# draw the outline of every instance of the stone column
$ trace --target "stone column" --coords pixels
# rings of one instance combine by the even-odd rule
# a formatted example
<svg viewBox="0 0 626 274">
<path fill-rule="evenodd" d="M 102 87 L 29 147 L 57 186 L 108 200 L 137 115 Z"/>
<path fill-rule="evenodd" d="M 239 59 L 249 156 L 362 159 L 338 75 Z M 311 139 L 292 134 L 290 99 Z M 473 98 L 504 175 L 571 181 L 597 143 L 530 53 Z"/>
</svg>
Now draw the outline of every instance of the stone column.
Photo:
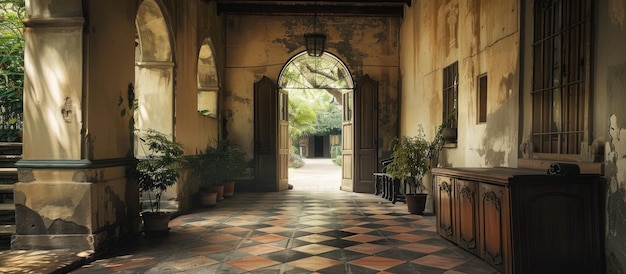
<svg viewBox="0 0 626 274">
<path fill-rule="evenodd" d="M 19 178 L 14 190 L 16 210 L 16 232 L 12 241 L 12 249 L 56 249 L 95 250 L 124 235 L 136 232 L 137 200 L 136 186 L 128 178 L 128 168 L 133 165 L 132 149 L 127 142 L 122 145 L 112 142 L 130 134 L 127 126 L 120 122 L 110 123 L 105 121 L 121 121 L 117 103 L 117 96 L 126 96 L 126 89 L 105 88 L 109 93 L 98 90 L 93 86 L 103 85 L 96 74 L 106 73 L 99 58 L 90 58 L 90 52 L 94 52 L 90 43 L 96 32 L 94 17 L 89 23 L 83 13 L 100 7 L 83 7 L 83 0 L 26 0 L 29 18 L 25 20 L 25 74 L 23 159 L 17 163 Z M 122 87 L 128 86 L 128 80 L 111 79 L 110 83 L 123 82 Z M 128 62 L 129 79 L 133 79 L 131 58 Z M 127 47 L 132 59 L 132 32 Z M 103 17 L 112 14 L 114 8 L 99 13 Z M 124 1 L 113 0 L 109 5 L 113 7 Z M 88 1 L 87 5 L 103 5 L 95 1 Z M 132 26 L 132 19 L 122 23 Z M 108 54 L 104 51 L 98 54 Z"/>
</svg>

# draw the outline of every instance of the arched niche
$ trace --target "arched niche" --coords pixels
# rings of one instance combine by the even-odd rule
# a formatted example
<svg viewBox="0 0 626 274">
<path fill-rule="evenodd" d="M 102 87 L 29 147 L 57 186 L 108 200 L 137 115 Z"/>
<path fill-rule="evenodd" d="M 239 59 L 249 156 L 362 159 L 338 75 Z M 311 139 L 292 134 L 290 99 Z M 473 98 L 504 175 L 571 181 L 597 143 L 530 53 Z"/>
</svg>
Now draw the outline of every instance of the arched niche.
<svg viewBox="0 0 626 274">
<path fill-rule="evenodd" d="M 141 130 L 154 129 L 173 137 L 174 119 L 174 65 L 173 61 L 170 30 L 164 17 L 161 8 L 155 0 L 144 0 L 139 7 L 135 21 L 137 37 L 135 55 L 135 95 L 138 107 L 135 118 L 135 128 Z M 140 145 L 136 145 L 135 155 L 141 156 L 145 154 Z"/>
</svg>

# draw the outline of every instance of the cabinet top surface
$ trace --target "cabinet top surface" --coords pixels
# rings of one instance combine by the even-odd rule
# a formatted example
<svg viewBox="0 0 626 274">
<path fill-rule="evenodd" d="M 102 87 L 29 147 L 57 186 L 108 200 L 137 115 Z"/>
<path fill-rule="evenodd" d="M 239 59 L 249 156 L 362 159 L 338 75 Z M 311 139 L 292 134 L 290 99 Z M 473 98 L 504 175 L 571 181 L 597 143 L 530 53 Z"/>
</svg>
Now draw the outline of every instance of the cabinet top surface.
<svg viewBox="0 0 626 274">
<path fill-rule="evenodd" d="M 546 170 L 535 169 L 515 168 L 502 167 L 482 168 L 463 167 L 459 168 L 432 168 L 432 175 L 445 176 L 469 180 L 473 180 L 487 182 L 503 184 L 508 184 L 511 178 L 522 176 L 544 176 L 548 178 L 556 179 L 562 176 L 548 175 Z"/>
</svg>

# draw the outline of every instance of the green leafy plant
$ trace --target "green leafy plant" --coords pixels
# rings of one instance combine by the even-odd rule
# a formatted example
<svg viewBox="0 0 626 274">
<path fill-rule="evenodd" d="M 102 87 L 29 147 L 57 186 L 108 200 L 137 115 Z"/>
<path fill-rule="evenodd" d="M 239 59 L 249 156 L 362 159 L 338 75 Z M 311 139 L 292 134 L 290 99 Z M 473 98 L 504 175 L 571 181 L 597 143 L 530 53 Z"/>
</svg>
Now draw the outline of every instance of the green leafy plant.
<svg viewBox="0 0 626 274">
<path fill-rule="evenodd" d="M 137 172 L 139 189 L 149 197 L 151 212 L 160 213 L 160 202 L 162 194 L 177 181 L 180 176 L 179 170 L 185 162 L 183 147 L 181 143 L 171 140 L 164 134 L 150 128 L 145 134 L 140 136 L 141 146 L 146 153 L 146 157 L 139 160 L 136 169 Z"/>
<path fill-rule="evenodd" d="M 247 166 L 245 159 L 245 154 L 236 144 L 231 141 L 226 139 L 212 141 L 208 146 L 189 161 L 190 168 L 194 174 L 200 181 L 201 187 L 207 188 L 213 186 L 223 184 L 224 181 L 234 179 L 240 177 L 245 173 Z"/>
<path fill-rule="evenodd" d="M 422 182 L 424 175 L 430 170 L 432 161 L 438 157 L 439 152 L 443 147 L 444 142 L 441 138 L 441 131 L 444 125 L 440 126 L 432 142 L 426 139 L 422 126 L 420 124 L 418 135 L 413 137 L 405 136 L 394 138 L 391 143 L 391 147 L 393 160 L 387 167 L 386 172 L 395 178 L 399 178 L 407 180 L 411 183 L 411 187 L 421 192 L 425 192 L 425 187 Z"/>
</svg>

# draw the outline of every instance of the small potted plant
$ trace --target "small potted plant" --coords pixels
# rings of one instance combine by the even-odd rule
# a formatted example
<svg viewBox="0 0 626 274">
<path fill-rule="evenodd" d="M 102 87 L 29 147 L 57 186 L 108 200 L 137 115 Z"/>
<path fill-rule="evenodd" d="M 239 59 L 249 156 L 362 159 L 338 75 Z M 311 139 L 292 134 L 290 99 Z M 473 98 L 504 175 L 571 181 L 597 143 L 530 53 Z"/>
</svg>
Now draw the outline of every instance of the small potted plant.
<svg viewBox="0 0 626 274">
<path fill-rule="evenodd" d="M 155 130 L 149 129 L 145 134 L 140 136 L 141 146 L 144 150 L 147 149 L 145 158 L 139 159 L 136 168 L 138 185 L 142 195 L 147 195 L 149 202 L 149 209 L 141 213 L 144 224 L 144 231 L 148 236 L 168 234 L 168 223 L 172 212 L 164 212 L 160 210 L 160 205 L 162 194 L 180 178 L 180 172 L 181 164 L 185 163 L 184 156 L 183 147 L 181 143 L 171 140 L 164 134 Z"/>
<path fill-rule="evenodd" d="M 222 161 L 220 162 L 222 167 L 218 170 L 223 173 L 220 177 L 222 177 L 224 185 L 224 197 L 231 197 L 234 195 L 234 191 L 235 179 L 241 177 L 245 173 L 247 166 L 245 159 L 245 153 L 235 144 L 231 141 L 223 140 L 217 143 L 222 156 Z"/>
<path fill-rule="evenodd" d="M 220 168 L 221 154 L 217 147 L 214 145 L 208 145 L 205 149 L 200 151 L 195 157 L 191 158 L 189 162 L 191 171 L 198 180 L 200 184 L 200 188 L 198 196 L 199 204 L 203 206 L 213 206 L 217 203 L 220 189 L 223 191 L 222 181 L 225 180 L 220 175 Z"/>
<path fill-rule="evenodd" d="M 423 178 L 431 168 L 432 160 L 436 158 L 443 145 L 443 141 L 440 136 L 443 126 L 440 126 L 434 140 L 430 142 L 426 139 L 423 130 L 420 124 L 418 136 L 412 137 L 404 136 L 394 138 L 391 144 L 392 154 L 392 161 L 387 165 L 386 172 L 395 178 L 403 180 L 408 183 L 409 189 L 405 189 L 405 195 L 409 212 L 413 214 L 423 214 L 427 197 L 426 188 L 423 183 Z"/>
</svg>

